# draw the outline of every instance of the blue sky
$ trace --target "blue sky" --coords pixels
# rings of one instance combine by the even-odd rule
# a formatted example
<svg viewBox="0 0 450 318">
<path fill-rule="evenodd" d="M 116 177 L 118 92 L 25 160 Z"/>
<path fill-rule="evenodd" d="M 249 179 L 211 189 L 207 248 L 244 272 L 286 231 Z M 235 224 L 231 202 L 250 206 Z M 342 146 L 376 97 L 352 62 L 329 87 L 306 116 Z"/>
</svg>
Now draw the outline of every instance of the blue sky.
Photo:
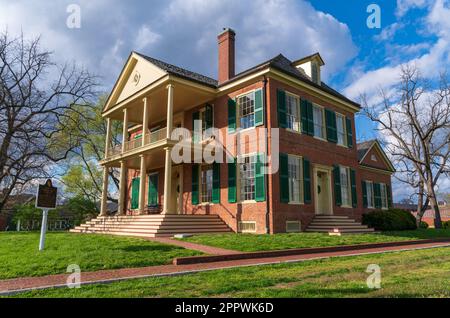
<svg viewBox="0 0 450 318">
<path fill-rule="evenodd" d="M 435 80 L 439 72 L 450 66 L 450 0 L 343 0 L 339 1 L 319 0 L 304 1 L 300 0 L 172 0 L 162 1 L 78 0 L 42 1 L 34 0 L 20 1 L 0 0 L 0 29 L 7 27 L 10 34 L 18 34 L 22 29 L 27 36 L 42 34 L 42 45 L 53 51 L 55 60 L 61 62 L 74 60 L 101 76 L 105 91 L 110 90 L 131 50 L 135 50 L 180 66 L 214 77 L 217 72 L 217 35 L 223 27 L 232 27 L 237 32 L 237 72 L 282 53 L 292 60 L 319 51 L 326 62 L 322 77 L 329 84 L 351 98 L 357 100 L 361 93 L 366 93 L 370 100 L 375 100 L 378 88 L 389 89 L 396 81 L 400 64 L 412 62 L 419 66 L 424 76 Z M 81 11 L 81 29 L 71 29 L 66 26 L 67 8 L 71 4 L 79 4 Z M 377 137 L 372 125 L 365 117 L 357 116 L 357 137 L 361 140 Z M 371 29 L 367 27 L 367 6 L 373 3 L 379 5 L 381 12 L 381 29 Z"/>
</svg>

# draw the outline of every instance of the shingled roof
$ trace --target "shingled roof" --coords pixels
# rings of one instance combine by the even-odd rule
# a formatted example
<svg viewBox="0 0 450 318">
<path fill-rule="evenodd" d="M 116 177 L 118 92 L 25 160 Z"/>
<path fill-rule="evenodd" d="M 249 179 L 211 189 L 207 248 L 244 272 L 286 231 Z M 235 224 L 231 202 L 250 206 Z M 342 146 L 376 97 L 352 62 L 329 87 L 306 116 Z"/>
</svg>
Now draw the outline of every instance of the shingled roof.
<svg viewBox="0 0 450 318">
<path fill-rule="evenodd" d="M 135 53 L 161 69 L 171 74 L 209 86 L 215 88 L 222 86 L 250 74 L 269 67 L 274 68 L 280 71 L 318 88 L 359 108 L 359 104 L 349 99 L 323 82 L 320 85 L 314 82 L 303 72 L 294 66 L 292 61 L 285 57 L 284 55 L 280 54 L 266 61 L 244 71 L 236 75 L 227 81 L 222 83 L 219 85 L 218 81 L 207 76 L 179 67 L 168 63 L 145 55 L 137 52 L 133 52 Z"/>
<path fill-rule="evenodd" d="M 211 78 L 201 74 L 191 71 L 185 69 L 165 62 L 145 55 L 137 52 L 133 52 L 135 53 L 148 61 L 163 70 L 171 74 L 179 76 L 183 78 L 197 82 L 215 88 L 218 86 L 217 80 Z"/>
</svg>

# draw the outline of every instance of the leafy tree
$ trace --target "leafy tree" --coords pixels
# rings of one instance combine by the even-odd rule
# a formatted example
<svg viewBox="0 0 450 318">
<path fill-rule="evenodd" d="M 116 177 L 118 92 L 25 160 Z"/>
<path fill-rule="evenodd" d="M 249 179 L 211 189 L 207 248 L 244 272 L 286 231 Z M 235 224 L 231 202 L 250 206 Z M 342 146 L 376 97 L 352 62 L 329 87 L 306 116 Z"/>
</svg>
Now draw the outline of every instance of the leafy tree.
<svg viewBox="0 0 450 318">
<path fill-rule="evenodd" d="M 0 38 L 0 188 L 4 194 L 0 197 L 0 212 L 12 193 L 17 192 L 30 184 L 32 180 L 49 177 L 52 164 L 66 159 L 71 150 L 77 143 L 76 136 L 70 136 L 69 124 L 73 124 L 70 119 L 76 114 L 77 118 L 84 117 L 85 111 L 95 96 L 96 80 L 90 73 L 76 65 L 57 65 L 51 61 L 51 53 L 41 48 L 39 37 L 29 40 L 22 35 L 16 38 L 11 38 L 7 32 L 2 32 Z M 55 138 L 62 130 L 68 135 L 64 140 Z"/>
<path fill-rule="evenodd" d="M 69 160 L 66 161 L 65 173 L 62 178 L 65 188 L 65 192 L 71 195 L 78 196 L 82 196 L 92 201 L 96 201 L 100 198 L 102 191 L 102 167 L 97 163 L 104 158 L 105 145 L 106 141 L 106 122 L 102 116 L 102 111 L 107 98 L 105 94 L 99 98 L 96 105 L 86 110 L 82 116 L 78 113 L 73 113 L 71 117 L 67 119 L 64 125 L 70 126 L 70 130 L 64 130 L 59 133 L 60 140 L 69 140 L 75 137 L 77 140 L 77 146 L 71 149 Z M 108 200 L 112 202 L 118 202 L 113 193 L 117 192 L 119 184 L 119 174 L 117 169 L 109 168 L 110 186 L 108 193 Z M 110 147 L 118 145 L 121 141 L 122 123 L 119 121 L 113 121 L 111 134 Z"/>
<path fill-rule="evenodd" d="M 57 212 L 63 211 L 72 215 L 74 224 L 78 225 L 85 221 L 85 220 L 90 219 L 98 215 L 99 210 L 95 202 L 86 198 L 83 196 L 75 196 L 66 201 L 62 206 L 58 207 Z"/>
</svg>

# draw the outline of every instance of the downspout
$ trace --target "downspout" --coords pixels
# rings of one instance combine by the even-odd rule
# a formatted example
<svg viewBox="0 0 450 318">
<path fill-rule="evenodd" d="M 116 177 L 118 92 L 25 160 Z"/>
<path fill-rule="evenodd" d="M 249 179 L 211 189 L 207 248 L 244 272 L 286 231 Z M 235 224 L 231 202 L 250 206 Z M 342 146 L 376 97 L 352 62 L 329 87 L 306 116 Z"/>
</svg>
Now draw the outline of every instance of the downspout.
<svg viewBox="0 0 450 318">
<path fill-rule="evenodd" d="M 269 145 L 269 140 L 271 140 L 271 133 L 269 128 L 268 130 L 268 118 L 267 114 L 268 114 L 270 110 L 267 104 L 267 84 L 268 80 L 264 74 L 264 81 L 263 79 L 264 86 L 263 91 L 264 89 L 264 105 L 266 112 L 265 116 L 264 117 L 264 127 L 266 127 L 267 131 L 267 137 L 265 145 L 266 147 L 266 158 L 268 157 Z M 266 187 L 266 212 L 265 217 L 266 229 L 266 233 L 270 235 L 270 204 L 269 197 L 270 199 L 269 192 L 269 175 L 267 174 L 265 179 Z M 267 171 L 267 164 L 265 167 L 265 171 Z"/>
</svg>

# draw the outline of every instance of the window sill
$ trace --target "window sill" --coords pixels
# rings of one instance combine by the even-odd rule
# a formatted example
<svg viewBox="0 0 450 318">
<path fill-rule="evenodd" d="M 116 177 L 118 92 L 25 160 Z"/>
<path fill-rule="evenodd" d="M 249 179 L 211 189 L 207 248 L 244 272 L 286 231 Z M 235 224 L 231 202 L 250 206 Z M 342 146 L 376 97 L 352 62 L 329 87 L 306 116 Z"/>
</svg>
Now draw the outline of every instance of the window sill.
<svg viewBox="0 0 450 318">
<path fill-rule="evenodd" d="M 302 205 L 305 203 L 301 202 L 291 201 L 287 203 L 290 205 Z"/>
<path fill-rule="evenodd" d="M 301 135 L 303 133 L 300 131 L 298 131 L 290 128 L 286 128 L 285 127 L 286 131 L 297 134 Z"/>
<path fill-rule="evenodd" d="M 215 205 L 215 203 L 209 202 L 201 202 L 203 203 L 199 203 L 198 206 L 211 206 Z"/>
<path fill-rule="evenodd" d="M 313 138 L 321 141 L 327 142 L 327 140 L 321 137 L 313 136 Z"/>
<path fill-rule="evenodd" d="M 254 204 L 258 202 L 255 200 L 243 200 L 245 201 L 241 201 L 237 203 L 246 204 Z"/>
<path fill-rule="evenodd" d="M 348 149 L 349 149 L 347 145 L 339 144 L 337 143 L 336 145 L 343 148 Z"/>
<path fill-rule="evenodd" d="M 342 205 L 339 207 L 344 208 L 348 208 L 346 209 L 350 208 L 354 208 L 352 206 L 346 205 Z"/>
</svg>

